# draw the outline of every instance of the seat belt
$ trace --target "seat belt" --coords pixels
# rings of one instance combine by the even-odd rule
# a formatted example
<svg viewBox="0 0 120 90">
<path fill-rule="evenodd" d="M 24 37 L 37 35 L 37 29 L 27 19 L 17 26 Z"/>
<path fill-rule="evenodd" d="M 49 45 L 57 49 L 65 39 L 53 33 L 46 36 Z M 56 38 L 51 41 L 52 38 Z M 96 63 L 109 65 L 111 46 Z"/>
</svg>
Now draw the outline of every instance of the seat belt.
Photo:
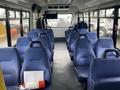
<svg viewBox="0 0 120 90">
<path fill-rule="evenodd" d="M 0 90 L 6 90 L 5 82 L 4 79 L 1 67 L 0 68 Z"/>
</svg>

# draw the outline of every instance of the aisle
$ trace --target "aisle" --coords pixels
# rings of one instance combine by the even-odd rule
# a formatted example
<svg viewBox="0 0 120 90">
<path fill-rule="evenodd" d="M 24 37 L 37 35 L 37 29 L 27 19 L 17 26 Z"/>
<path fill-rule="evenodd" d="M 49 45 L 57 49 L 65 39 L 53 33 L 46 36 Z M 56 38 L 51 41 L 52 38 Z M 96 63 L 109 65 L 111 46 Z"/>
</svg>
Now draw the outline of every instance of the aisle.
<svg viewBox="0 0 120 90">
<path fill-rule="evenodd" d="M 73 66 L 70 60 L 69 54 L 66 47 L 65 43 L 56 43 L 55 45 L 54 64 L 53 70 L 52 81 L 52 90 L 81 90 L 80 87 L 80 86 L 77 79 L 74 71 Z"/>
</svg>

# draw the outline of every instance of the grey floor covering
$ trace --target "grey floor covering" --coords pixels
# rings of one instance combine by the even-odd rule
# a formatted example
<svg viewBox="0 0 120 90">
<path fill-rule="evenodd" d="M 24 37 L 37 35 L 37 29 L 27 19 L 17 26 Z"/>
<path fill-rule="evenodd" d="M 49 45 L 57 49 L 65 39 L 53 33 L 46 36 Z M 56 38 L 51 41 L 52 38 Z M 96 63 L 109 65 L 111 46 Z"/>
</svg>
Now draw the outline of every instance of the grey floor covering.
<svg viewBox="0 0 120 90">
<path fill-rule="evenodd" d="M 66 47 L 66 44 L 64 43 L 57 42 L 56 44 L 55 42 L 54 59 L 53 73 L 52 76 L 52 90 L 82 90 L 80 84 L 78 82 L 73 66 L 69 56 L 69 54 Z"/>
</svg>

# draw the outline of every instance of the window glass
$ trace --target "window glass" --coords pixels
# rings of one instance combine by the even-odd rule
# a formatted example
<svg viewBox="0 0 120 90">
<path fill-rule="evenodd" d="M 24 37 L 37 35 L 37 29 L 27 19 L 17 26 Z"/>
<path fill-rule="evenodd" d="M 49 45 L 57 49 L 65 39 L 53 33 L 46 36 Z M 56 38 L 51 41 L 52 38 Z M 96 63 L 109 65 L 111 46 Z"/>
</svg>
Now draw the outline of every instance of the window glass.
<svg viewBox="0 0 120 90">
<path fill-rule="evenodd" d="M 29 19 L 23 19 L 23 33 L 25 37 L 29 31 Z"/>
<path fill-rule="evenodd" d="M 16 18 L 20 18 L 20 12 L 16 11 Z"/>
<path fill-rule="evenodd" d="M 100 10 L 100 17 L 105 17 L 105 10 Z"/>
<path fill-rule="evenodd" d="M 80 17 L 80 21 L 83 21 L 83 19 L 84 18 Z"/>
<path fill-rule="evenodd" d="M 93 12 L 90 12 L 90 17 L 93 17 Z"/>
<path fill-rule="evenodd" d="M 120 49 L 120 18 L 118 21 L 118 27 L 117 36 L 117 40 L 116 47 Z"/>
<path fill-rule="evenodd" d="M 15 18 L 15 12 L 13 11 L 9 11 L 9 17 L 11 18 Z"/>
<path fill-rule="evenodd" d="M 88 26 L 89 22 L 89 18 L 84 18 L 84 20 L 87 24 Z"/>
<path fill-rule="evenodd" d="M 26 17 L 29 18 L 29 13 L 26 13 Z"/>
<path fill-rule="evenodd" d="M 7 47 L 8 46 L 7 43 L 7 39 L 6 26 L 6 22 L 4 21 L 0 21 L 0 47 Z"/>
<path fill-rule="evenodd" d="M 22 12 L 22 18 L 26 18 L 26 12 Z"/>
<path fill-rule="evenodd" d="M 100 18 L 100 36 L 111 37 L 112 35 L 113 23 L 113 19 L 109 18 Z"/>
<path fill-rule="evenodd" d="M 106 17 L 113 17 L 114 16 L 113 11 L 114 13 L 114 9 L 107 9 L 106 12 Z"/>
<path fill-rule="evenodd" d="M 10 20 L 10 28 L 11 38 L 12 46 L 14 46 L 15 45 L 17 40 L 20 36 L 20 20 Z"/>
<path fill-rule="evenodd" d="M 97 11 L 94 12 L 94 17 L 97 17 Z"/>
<path fill-rule="evenodd" d="M 86 17 L 86 13 L 84 11 L 84 17 Z"/>
<path fill-rule="evenodd" d="M 96 32 L 97 34 L 97 18 L 91 18 L 90 21 L 90 31 Z"/>
<path fill-rule="evenodd" d="M 78 15 L 80 16 L 78 17 L 83 17 L 82 13 Z"/>
<path fill-rule="evenodd" d="M 6 10 L 4 8 L 0 8 L 0 17 L 1 19 L 6 18 Z"/>
<path fill-rule="evenodd" d="M 47 20 L 48 24 L 48 26 L 53 27 L 69 27 L 71 23 L 72 18 L 72 14 L 58 14 L 58 18 L 56 19 L 49 19 Z"/>
</svg>

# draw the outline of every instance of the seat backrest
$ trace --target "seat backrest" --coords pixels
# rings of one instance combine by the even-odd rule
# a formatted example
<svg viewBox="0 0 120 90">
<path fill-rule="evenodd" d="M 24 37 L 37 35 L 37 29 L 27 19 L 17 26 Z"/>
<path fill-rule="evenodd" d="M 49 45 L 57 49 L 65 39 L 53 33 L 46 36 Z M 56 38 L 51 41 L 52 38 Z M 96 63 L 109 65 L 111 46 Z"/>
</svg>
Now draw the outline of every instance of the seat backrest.
<svg viewBox="0 0 120 90">
<path fill-rule="evenodd" d="M 65 36 L 67 44 L 69 44 L 70 40 L 71 32 L 74 30 L 67 30 L 69 31 L 65 31 Z"/>
<path fill-rule="evenodd" d="M 32 41 L 39 39 L 38 38 L 38 33 L 36 32 L 30 32 L 26 35 L 32 39 Z"/>
<path fill-rule="evenodd" d="M 94 50 L 98 39 L 96 32 L 87 32 L 88 39 L 91 41 L 93 48 Z"/>
<path fill-rule="evenodd" d="M 79 36 L 79 33 L 77 31 L 73 30 L 71 33 L 70 38 L 69 47 L 71 52 L 73 52 L 76 45 L 76 42 Z"/>
<path fill-rule="evenodd" d="M 91 42 L 87 39 L 89 38 L 84 38 L 86 37 L 82 38 L 84 37 L 80 38 L 77 40 L 77 41 L 75 49 L 74 57 L 74 61 L 75 65 L 87 66 L 90 65 L 91 60 L 95 58 L 95 56 L 92 46 Z"/>
<path fill-rule="evenodd" d="M 54 48 L 54 34 L 52 30 L 50 29 L 46 29 L 42 31 L 45 31 L 43 32 L 47 34 L 50 40 L 52 48 Z"/>
<path fill-rule="evenodd" d="M 50 84 L 51 78 L 51 70 L 50 63 L 48 59 L 48 57 L 46 51 L 43 47 L 39 46 L 41 47 L 34 47 L 34 45 L 32 45 L 32 47 L 27 50 L 25 54 L 24 61 L 21 73 L 21 79 L 23 83 L 24 76 L 23 78 L 24 71 L 41 71 L 41 70 L 45 71 L 45 78 L 46 82 Z M 33 44 L 35 44 L 34 42 Z"/>
<path fill-rule="evenodd" d="M 114 49 L 114 46 L 112 38 L 109 38 L 106 37 L 98 39 L 97 43 L 96 44 L 95 52 L 97 57 L 100 58 L 102 57 L 105 50 L 110 49 Z"/>
<path fill-rule="evenodd" d="M 2 68 L 5 81 L 7 87 L 8 86 L 16 86 L 20 84 L 20 78 L 19 80 L 20 70 L 20 59 L 17 52 L 16 48 L 0 48 L 0 65 Z"/>
<path fill-rule="evenodd" d="M 111 59 L 109 58 L 110 59 L 98 58 L 100 59 L 96 58 L 98 59 L 93 60 L 90 66 L 90 69 L 88 81 L 88 87 L 89 89 L 87 90 L 120 90 L 116 87 L 119 87 L 120 89 L 120 86 L 117 85 L 120 84 L 120 69 L 119 71 L 120 65 L 120 59 L 118 58 Z"/>
<path fill-rule="evenodd" d="M 22 60 L 23 60 L 24 54 L 29 47 L 30 42 L 32 41 L 30 37 L 22 37 L 18 38 L 16 45 L 16 47 L 20 55 Z"/>
<path fill-rule="evenodd" d="M 53 50 L 48 36 L 46 33 L 41 33 L 39 36 L 39 38 L 43 46 L 46 50 L 48 54 L 48 56 L 51 62 L 53 59 Z"/>
</svg>

